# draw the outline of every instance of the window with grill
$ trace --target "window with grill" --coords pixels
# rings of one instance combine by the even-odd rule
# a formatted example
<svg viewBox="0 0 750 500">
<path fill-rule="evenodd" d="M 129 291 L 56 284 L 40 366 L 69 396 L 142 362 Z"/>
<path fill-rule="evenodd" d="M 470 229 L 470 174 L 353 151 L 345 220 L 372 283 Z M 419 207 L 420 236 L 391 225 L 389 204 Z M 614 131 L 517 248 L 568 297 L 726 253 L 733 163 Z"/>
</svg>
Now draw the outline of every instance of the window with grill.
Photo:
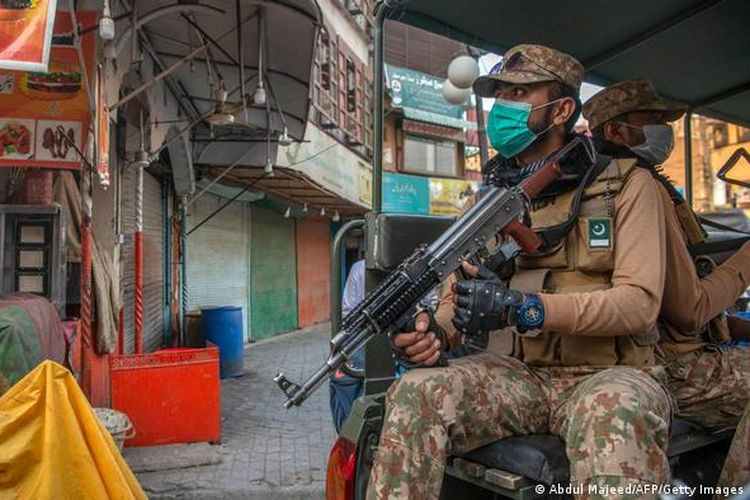
<svg viewBox="0 0 750 500">
<path fill-rule="evenodd" d="M 358 151 L 363 154 L 371 154 L 373 138 L 373 121 L 372 80 L 367 70 L 367 66 L 355 56 L 352 50 L 336 37 L 322 30 L 314 63 L 312 98 L 314 105 L 313 116 L 319 126 L 324 129 L 341 131 L 336 136 L 353 146 L 366 146 Z"/>
<path fill-rule="evenodd" d="M 348 113 L 355 113 L 357 109 L 357 73 L 355 65 L 350 59 L 346 59 L 346 108 Z"/>
<path fill-rule="evenodd" d="M 337 103 L 338 89 L 338 77 L 337 68 L 338 50 L 335 38 L 330 36 L 326 31 L 321 31 L 315 60 L 314 69 L 313 101 L 317 114 L 318 124 L 324 128 L 334 128 L 338 126 L 338 107 Z"/>
</svg>

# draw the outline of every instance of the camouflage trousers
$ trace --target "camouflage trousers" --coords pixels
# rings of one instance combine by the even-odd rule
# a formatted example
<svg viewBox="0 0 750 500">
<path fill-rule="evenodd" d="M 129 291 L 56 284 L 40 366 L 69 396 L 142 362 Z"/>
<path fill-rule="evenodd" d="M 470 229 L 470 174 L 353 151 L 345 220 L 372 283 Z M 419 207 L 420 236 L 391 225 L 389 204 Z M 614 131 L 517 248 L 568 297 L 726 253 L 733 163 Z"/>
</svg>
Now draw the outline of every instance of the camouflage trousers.
<svg viewBox="0 0 750 500">
<path fill-rule="evenodd" d="M 728 454 L 724 464 L 718 484 L 719 487 L 726 488 L 745 486 L 745 490 L 750 484 L 750 405 L 748 405 L 745 412 L 738 425 Z"/>
<path fill-rule="evenodd" d="M 736 348 L 727 351 L 714 347 L 708 347 L 703 350 L 685 355 L 665 365 L 670 389 L 676 399 L 678 416 L 708 427 L 737 427 L 736 431 L 719 480 L 719 485 L 726 487 L 738 487 L 750 482 L 750 410 L 750 349 Z"/>
<path fill-rule="evenodd" d="M 700 424 L 707 427 L 733 427 L 737 424 L 750 398 L 750 350 L 737 348 L 727 351 L 709 346 L 700 351 L 684 355 L 670 362 L 665 364 L 669 388 L 677 401 L 677 416 Z"/>
<path fill-rule="evenodd" d="M 663 383 L 663 372 L 658 366 L 647 371 L 624 367 L 531 367 L 516 359 L 484 353 L 452 361 L 449 367 L 413 370 L 394 384 L 387 393 L 385 418 L 375 461 L 368 486 L 367 499 L 404 498 L 435 499 L 439 496 L 447 456 L 455 452 L 468 451 L 507 436 L 535 433 L 552 433 L 564 438 L 571 465 L 572 484 L 618 486 L 630 484 L 663 484 L 668 482 L 669 470 L 666 453 L 673 403 Z"/>
<path fill-rule="evenodd" d="M 679 378 L 675 379 L 672 374 L 675 370 L 668 370 L 671 385 L 678 402 L 680 415 L 706 425 L 738 426 L 720 476 L 718 486 L 725 488 L 745 486 L 750 484 L 750 348 L 736 348 L 729 351 L 705 351 L 693 361 L 692 370 L 685 369 L 677 370 L 685 373 Z M 677 362 L 677 369 L 685 365 Z"/>
</svg>

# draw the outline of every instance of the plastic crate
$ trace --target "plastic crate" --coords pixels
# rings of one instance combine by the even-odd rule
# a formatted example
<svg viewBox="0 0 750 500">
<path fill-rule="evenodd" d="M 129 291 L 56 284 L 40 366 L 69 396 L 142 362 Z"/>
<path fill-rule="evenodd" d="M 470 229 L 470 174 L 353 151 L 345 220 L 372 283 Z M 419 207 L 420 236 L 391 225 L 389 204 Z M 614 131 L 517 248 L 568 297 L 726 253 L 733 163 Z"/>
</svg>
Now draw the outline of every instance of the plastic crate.
<svg viewBox="0 0 750 500">
<path fill-rule="evenodd" d="M 126 442 L 126 446 L 149 446 L 165 444 L 200 442 L 219 442 L 221 434 L 220 384 L 219 379 L 219 353 L 217 347 L 210 344 L 205 348 L 172 348 L 139 355 L 123 355 L 111 356 L 112 408 L 123 412 L 130 418 L 136 433 L 135 438 Z"/>
</svg>

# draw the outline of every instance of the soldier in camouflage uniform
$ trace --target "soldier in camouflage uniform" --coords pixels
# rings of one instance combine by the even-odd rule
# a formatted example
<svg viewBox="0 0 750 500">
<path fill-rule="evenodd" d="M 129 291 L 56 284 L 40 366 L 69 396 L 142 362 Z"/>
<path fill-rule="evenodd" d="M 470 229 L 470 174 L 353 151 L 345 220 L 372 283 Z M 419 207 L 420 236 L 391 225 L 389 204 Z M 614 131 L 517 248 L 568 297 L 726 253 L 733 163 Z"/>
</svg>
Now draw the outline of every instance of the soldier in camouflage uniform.
<svg viewBox="0 0 750 500">
<path fill-rule="evenodd" d="M 743 416 L 738 425 L 728 454 L 719 479 L 718 486 L 722 488 L 727 488 L 744 486 L 746 493 L 749 486 L 750 488 L 750 405 L 748 405 Z"/>
<path fill-rule="evenodd" d="M 398 334 L 393 340 L 396 355 L 427 366 L 435 365 L 443 349 L 459 347 L 463 336 L 480 337 L 489 331 L 488 352 L 452 361 L 448 367 L 414 369 L 391 386 L 386 397 L 386 413 L 366 498 L 438 498 L 448 454 L 466 451 L 507 436 L 549 432 L 563 437 L 571 466 L 571 482 L 584 485 L 582 498 L 603 498 L 587 485 L 615 486 L 661 484 L 670 480 L 666 451 L 673 404 L 664 384 L 664 371 L 654 365 L 654 348 L 659 336 L 654 327 L 660 305 L 665 265 L 664 216 L 655 180 L 632 161 L 593 161 L 579 150 L 560 162 L 567 175 L 533 200 L 528 223 L 537 231 L 565 224 L 568 230 L 542 253 L 518 256 L 514 271 L 501 278 L 489 270 L 464 264 L 464 270 L 475 278 L 455 281 L 433 317 L 423 312 L 416 317 L 415 331 Z M 497 98 L 488 122 L 488 136 L 499 153 L 485 168 L 485 182 L 515 185 L 567 142 L 581 106 L 577 98 L 584 68 L 571 56 L 540 45 L 520 45 L 508 51 L 503 62 L 473 85 L 476 95 Z M 570 216 L 575 194 L 581 192 L 580 212 Z M 591 169 L 599 174 L 591 183 L 582 177 Z M 633 498 L 650 498 L 646 493 Z"/>
<path fill-rule="evenodd" d="M 659 321 L 661 337 L 657 351 L 659 362 L 665 366 L 669 379 L 669 386 L 678 404 L 677 415 L 708 427 L 736 426 L 750 398 L 750 351 L 738 347 L 728 350 L 722 345 L 731 340 L 725 312 L 750 284 L 750 242 L 746 244 L 730 258 L 718 267 L 707 261 L 709 274 L 700 277 L 687 246 L 704 242 L 706 236 L 695 215 L 668 179 L 663 176 L 658 167 L 671 153 L 673 141 L 672 128 L 666 123 L 682 116 L 687 107 L 660 97 L 651 83 L 645 80 L 619 82 L 595 94 L 583 108 L 598 147 L 602 153 L 622 158 L 637 158 L 642 166 L 647 167 L 657 181 L 665 213 L 667 251 L 665 285 Z M 736 440 L 746 439 L 741 443 L 735 443 L 735 451 L 744 450 L 745 457 L 735 457 L 731 463 L 749 462 L 750 436 L 738 431 Z M 750 480 L 747 470 L 745 476 L 733 475 L 739 486 Z"/>
</svg>

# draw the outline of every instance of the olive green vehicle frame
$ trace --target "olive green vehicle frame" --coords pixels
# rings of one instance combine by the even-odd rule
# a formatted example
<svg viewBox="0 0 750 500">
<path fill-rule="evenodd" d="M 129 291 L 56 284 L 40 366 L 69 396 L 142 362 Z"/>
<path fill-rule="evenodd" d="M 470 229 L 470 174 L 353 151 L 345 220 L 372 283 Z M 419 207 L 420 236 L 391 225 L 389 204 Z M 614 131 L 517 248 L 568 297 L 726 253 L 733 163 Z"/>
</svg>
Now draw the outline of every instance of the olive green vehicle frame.
<svg viewBox="0 0 750 500">
<path fill-rule="evenodd" d="M 332 332 L 336 333 L 341 322 L 341 258 L 343 241 L 352 230 L 364 228 L 366 243 L 366 286 L 369 291 L 392 269 L 383 265 L 379 250 L 383 244 L 382 190 L 383 178 L 384 52 L 385 21 L 389 19 L 415 26 L 465 43 L 481 50 L 499 53 L 518 43 L 541 43 L 572 54 L 585 65 L 587 82 L 604 85 L 627 79 L 645 77 L 650 79 L 663 96 L 689 104 L 684 123 L 685 138 L 692 137 L 692 117 L 694 113 L 750 127 L 750 31 L 746 28 L 750 13 L 750 3 L 746 0 L 631 0 L 624 2 L 597 0 L 568 0 L 561 2 L 542 0 L 378 0 L 375 4 L 374 50 L 374 140 L 372 210 L 364 220 L 351 221 L 342 226 L 334 240 L 331 265 L 331 306 Z M 341 432 L 341 436 L 355 443 L 358 450 L 355 498 L 362 499 L 382 423 L 384 393 L 393 381 L 394 363 L 387 339 L 375 337 L 366 345 L 365 369 L 360 371 L 347 369 L 348 374 L 364 379 L 364 394 L 356 403 Z M 509 476 L 505 479 L 488 481 L 481 466 L 461 460 L 448 462 L 443 497 L 459 495 L 463 498 L 542 498 L 535 491 L 536 483 L 525 478 Z M 689 432 L 670 442 L 669 456 L 673 458 L 725 441 L 733 432 L 729 430 L 713 433 Z M 689 203 L 693 198 L 692 166 L 692 141 L 685 140 L 685 196 Z M 423 224 L 441 224 L 420 218 L 404 221 L 417 229 Z M 420 242 L 416 240 L 403 245 L 404 257 Z M 746 152 L 733 155 L 733 162 L 750 157 Z"/>
</svg>

